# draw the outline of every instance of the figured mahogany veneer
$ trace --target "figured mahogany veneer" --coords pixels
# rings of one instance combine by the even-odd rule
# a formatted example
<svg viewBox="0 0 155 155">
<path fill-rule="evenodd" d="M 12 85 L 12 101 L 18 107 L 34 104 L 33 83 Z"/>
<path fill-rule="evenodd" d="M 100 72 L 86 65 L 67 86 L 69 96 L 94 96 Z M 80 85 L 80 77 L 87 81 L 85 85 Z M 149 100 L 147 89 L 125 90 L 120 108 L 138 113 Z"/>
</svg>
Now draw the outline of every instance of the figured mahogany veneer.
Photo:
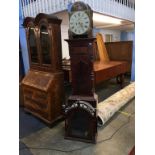
<svg viewBox="0 0 155 155">
<path fill-rule="evenodd" d="M 131 73 L 129 72 L 131 72 L 132 60 L 132 55 L 133 45 L 133 41 L 121 41 L 117 42 L 107 42 L 106 41 L 105 46 L 107 50 L 108 55 L 111 61 L 126 61 L 128 63 L 127 68 L 127 72 Z"/>
<path fill-rule="evenodd" d="M 50 125 L 51 124 L 55 121 L 60 118 L 61 114 L 61 108 L 63 100 L 64 99 L 63 96 L 64 95 L 62 90 L 63 86 L 63 74 L 62 72 L 56 73 L 45 73 L 41 71 L 30 70 L 22 82 L 23 86 L 24 98 L 25 103 L 24 101 L 25 110 L 29 112 L 38 117 Z"/>
<path fill-rule="evenodd" d="M 65 129 L 65 138 L 68 139 L 76 140 L 93 143 L 96 143 L 97 133 L 97 116 L 96 109 L 97 105 L 98 97 L 95 93 L 94 96 L 80 96 L 74 95 L 70 96 L 68 100 L 66 112 Z"/>
<path fill-rule="evenodd" d="M 95 80 L 95 84 L 97 84 L 103 81 L 119 76 L 127 72 L 128 67 L 128 63 L 125 61 L 113 61 L 105 62 L 98 61 L 94 62 L 94 68 Z"/>
<path fill-rule="evenodd" d="M 115 77 L 118 79 L 119 78 L 123 78 L 123 76 L 127 71 L 128 73 L 128 62 L 126 61 L 111 61 L 107 62 L 99 61 L 95 61 L 93 64 L 94 77 L 94 81 L 95 85 L 96 85 L 106 80 L 108 80 L 112 78 L 116 78 Z M 63 69 L 66 73 L 67 72 L 69 73 L 65 76 L 69 77 L 69 82 L 73 81 L 72 80 L 71 74 L 71 70 L 70 66 L 67 66 L 67 70 L 64 65 Z M 122 82 L 124 81 L 119 81 L 117 80 L 118 83 L 123 84 Z M 69 74 L 71 76 L 66 76 Z"/>
<path fill-rule="evenodd" d="M 94 143 L 96 142 L 97 130 L 97 121 L 96 110 L 98 99 L 97 95 L 95 94 L 94 83 L 93 61 L 94 57 L 94 44 L 95 38 L 86 38 L 84 39 L 73 39 L 65 40 L 68 42 L 69 46 L 69 52 L 71 59 L 71 65 L 72 87 L 72 95 L 68 98 L 68 102 L 67 103 L 64 107 L 64 111 L 66 119 L 65 120 L 65 138 L 70 139 L 77 140 Z"/>
<path fill-rule="evenodd" d="M 61 113 L 62 105 L 64 98 L 64 84 L 62 67 L 61 62 L 62 58 L 61 47 L 61 30 L 60 28 L 61 20 L 54 16 L 41 13 L 34 18 L 28 17 L 25 19 L 23 24 L 25 28 L 26 32 L 29 55 L 30 69 L 25 77 L 22 82 L 23 93 L 24 97 L 24 109 L 34 115 L 41 119 L 49 125 L 51 125 L 57 120 L 62 117 L 62 111 Z"/>
</svg>

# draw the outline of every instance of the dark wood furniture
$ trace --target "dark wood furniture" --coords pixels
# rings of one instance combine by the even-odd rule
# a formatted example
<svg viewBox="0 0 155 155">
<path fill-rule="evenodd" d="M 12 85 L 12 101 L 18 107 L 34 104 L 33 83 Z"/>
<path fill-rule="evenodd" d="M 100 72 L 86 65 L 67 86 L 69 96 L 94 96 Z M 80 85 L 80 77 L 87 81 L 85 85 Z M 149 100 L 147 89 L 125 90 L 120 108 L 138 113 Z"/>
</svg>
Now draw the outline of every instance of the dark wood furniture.
<svg viewBox="0 0 155 155">
<path fill-rule="evenodd" d="M 25 19 L 23 24 L 25 28 L 26 32 L 29 55 L 30 69 L 29 71 L 23 80 L 22 83 L 24 98 L 24 107 L 26 111 L 31 113 L 41 119 L 48 124 L 51 125 L 57 120 L 61 118 L 61 114 L 62 104 L 64 100 L 63 74 L 62 68 L 62 64 L 61 59 L 62 61 L 61 44 L 61 32 L 60 28 L 61 20 L 54 16 L 41 13 L 34 18 L 28 17 Z"/>
<path fill-rule="evenodd" d="M 105 43 L 107 49 L 108 46 L 108 48 L 107 53 L 109 57 L 109 59 L 111 60 L 107 61 L 100 60 L 100 55 L 96 41 L 95 40 L 94 47 L 94 58 L 93 69 L 95 78 L 95 83 L 96 85 L 106 80 L 117 77 L 115 78 L 117 79 L 117 83 L 121 84 L 121 87 L 123 87 L 123 82 L 124 78 L 123 77 L 125 73 L 130 72 L 131 72 L 132 54 L 132 41 L 114 42 L 110 43 Z M 70 75 L 71 75 L 71 69 L 69 65 L 70 64 L 68 60 L 67 66 L 64 62 L 63 65 L 63 69 L 67 75 L 67 73 Z M 71 82 L 71 76 L 68 76 L 69 78 L 69 82 Z"/>
<path fill-rule="evenodd" d="M 21 46 L 19 41 L 19 104 L 22 108 L 24 105 L 24 101 L 22 88 L 22 84 L 21 83 L 25 75 L 24 67 L 22 55 Z"/>
<path fill-rule="evenodd" d="M 128 155 L 135 155 L 135 146 L 134 146 L 131 151 L 130 151 Z"/>
<path fill-rule="evenodd" d="M 134 41 L 120 41 L 118 42 L 106 42 L 105 44 L 107 51 L 109 57 L 111 61 L 126 61 L 127 63 L 127 72 L 131 73 L 132 59 L 133 42 Z"/>
<path fill-rule="evenodd" d="M 116 76 L 117 82 L 117 83 L 121 84 L 121 87 L 123 87 L 124 77 L 124 73 L 128 72 L 127 71 L 128 63 L 124 61 L 113 61 L 105 62 L 98 61 L 94 62 L 94 70 L 95 80 L 95 84 L 98 84 L 106 80 L 108 80 L 112 78 L 115 78 Z"/>
<path fill-rule="evenodd" d="M 88 39 L 75 39 L 65 40 L 68 42 L 69 46 L 69 52 L 71 60 L 71 64 L 72 86 L 72 95 L 70 96 L 66 105 L 64 105 L 64 109 L 66 118 L 65 121 L 65 138 L 69 139 L 73 139 L 82 141 L 94 143 L 96 142 L 97 130 L 97 123 L 96 110 L 98 98 L 95 94 L 94 83 L 93 61 L 94 52 L 93 50 L 94 42 L 95 38 L 90 38 Z"/>
<path fill-rule="evenodd" d="M 128 71 L 128 62 L 124 61 L 114 61 L 106 62 L 100 61 L 96 61 L 93 63 L 94 79 L 95 85 L 99 84 L 104 81 L 107 80 L 112 79 L 110 78 L 115 78 L 116 76 L 117 83 L 122 85 L 120 86 L 123 87 L 124 74 Z M 72 79 L 71 73 L 71 69 L 70 65 L 65 65 L 64 63 L 63 68 L 65 75 L 65 81 L 69 83 L 71 83 Z"/>
<path fill-rule="evenodd" d="M 117 46 L 111 46 L 113 47 L 114 47 L 112 52 L 110 44 L 109 42 L 110 45 L 107 44 L 109 50 L 108 51 L 104 42 L 103 35 L 99 33 L 97 33 L 96 37 L 96 41 L 94 53 L 96 59 L 94 63 L 95 80 L 96 84 L 97 84 L 105 80 L 107 80 L 111 78 L 116 77 L 117 81 L 117 83 L 121 84 L 121 87 L 123 87 L 124 78 L 124 74 L 130 71 L 130 65 L 128 61 L 126 61 L 126 59 L 130 60 L 130 58 L 132 55 L 132 44 L 122 44 L 124 43 L 118 45 L 118 42 L 116 42 L 116 44 Z M 125 59 L 124 55 L 128 55 L 125 57 L 130 57 Z M 115 48 L 118 46 L 119 48 Z M 115 44 L 114 42 L 112 45 Z M 110 57 L 109 55 L 110 53 Z M 119 60 L 118 58 L 119 56 Z M 128 46 L 125 46 L 126 45 Z"/>
<path fill-rule="evenodd" d="M 70 59 L 66 59 L 66 58 L 62 60 L 62 67 L 64 74 L 64 83 L 66 84 L 70 84 L 71 82 L 71 78 L 72 80 L 71 75 L 71 70 L 70 63 Z"/>
<path fill-rule="evenodd" d="M 107 53 L 101 53 L 101 51 L 105 51 L 106 49 L 103 43 L 101 35 L 98 35 L 99 40 L 98 44 L 101 48 L 99 55 L 103 58 L 101 61 L 99 58 L 98 62 L 95 62 L 95 58 L 97 57 L 97 47 L 95 43 L 96 38 L 92 38 L 92 31 L 93 20 L 92 19 L 92 11 L 90 7 L 82 2 L 76 2 L 70 7 L 69 20 L 69 40 L 65 40 L 68 42 L 69 46 L 70 64 L 71 62 L 70 71 L 68 66 L 63 66 L 63 70 L 71 72 L 72 93 L 67 102 L 67 104 L 63 105 L 65 117 L 65 138 L 69 139 L 73 139 L 88 142 L 95 143 L 97 134 L 97 119 L 96 110 L 98 101 L 98 97 L 95 93 L 95 85 L 101 82 L 110 78 L 117 77 L 117 82 L 123 84 L 123 75 L 126 71 L 127 67 L 126 66 L 126 62 L 110 62 L 109 58 Z M 107 59 L 103 59 L 106 55 Z M 88 14 L 86 13 L 88 9 Z M 103 62 L 102 60 L 107 60 Z"/>
</svg>

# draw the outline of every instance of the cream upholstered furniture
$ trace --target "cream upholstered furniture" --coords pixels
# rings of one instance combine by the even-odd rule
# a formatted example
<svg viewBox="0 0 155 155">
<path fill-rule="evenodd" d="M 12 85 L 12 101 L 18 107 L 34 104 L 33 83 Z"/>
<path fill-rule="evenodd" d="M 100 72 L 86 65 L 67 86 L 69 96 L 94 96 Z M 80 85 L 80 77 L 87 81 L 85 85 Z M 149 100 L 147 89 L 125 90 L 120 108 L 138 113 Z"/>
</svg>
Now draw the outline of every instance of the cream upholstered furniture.
<svg viewBox="0 0 155 155">
<path fill-rule="evenodd" d="M 98 124 L 98 126 L 103 126 L 117 111 L 126 104 L 132 99 L 135 97 L 135 84 L 134 82 L 130 84 L 121 90 L 111 96 L 102 102 L 99 103 L 97 107 Z"/>
</svg>

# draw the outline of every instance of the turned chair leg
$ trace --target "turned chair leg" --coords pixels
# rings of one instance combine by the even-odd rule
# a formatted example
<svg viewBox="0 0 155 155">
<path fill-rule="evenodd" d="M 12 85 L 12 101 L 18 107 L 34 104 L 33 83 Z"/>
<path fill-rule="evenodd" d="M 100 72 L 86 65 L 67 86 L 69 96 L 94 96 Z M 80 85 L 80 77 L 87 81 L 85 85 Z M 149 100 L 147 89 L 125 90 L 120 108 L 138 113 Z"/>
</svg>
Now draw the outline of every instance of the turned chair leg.
<svg viewBox="0 0 155 155">
<path fill-rule="evenodd" d="M 117 83 L 121 85 L 120 86 L 122 89 L 124 86 L 124 74 L 121 74 L 117 76 L 116 79 Z"/>
</svg>

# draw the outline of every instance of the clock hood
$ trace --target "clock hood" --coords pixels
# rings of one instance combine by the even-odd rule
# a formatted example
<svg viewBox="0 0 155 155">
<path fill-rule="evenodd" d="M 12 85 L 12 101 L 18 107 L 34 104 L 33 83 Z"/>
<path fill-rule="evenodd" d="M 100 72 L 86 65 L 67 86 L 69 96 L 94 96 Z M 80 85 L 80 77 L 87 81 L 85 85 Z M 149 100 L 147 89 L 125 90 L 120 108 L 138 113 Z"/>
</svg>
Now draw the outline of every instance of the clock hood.
<svg viewBox="0 0 155 155">
<path fill-rule="evenodd" d="M 90 10 L 90 6 L 89 5 L 84 3 L 84 2 L 79 1 L 77 2 L 76 2 L 72 5 L 71 10 L 72 11 L 77 11 Z"/>
</svg>

